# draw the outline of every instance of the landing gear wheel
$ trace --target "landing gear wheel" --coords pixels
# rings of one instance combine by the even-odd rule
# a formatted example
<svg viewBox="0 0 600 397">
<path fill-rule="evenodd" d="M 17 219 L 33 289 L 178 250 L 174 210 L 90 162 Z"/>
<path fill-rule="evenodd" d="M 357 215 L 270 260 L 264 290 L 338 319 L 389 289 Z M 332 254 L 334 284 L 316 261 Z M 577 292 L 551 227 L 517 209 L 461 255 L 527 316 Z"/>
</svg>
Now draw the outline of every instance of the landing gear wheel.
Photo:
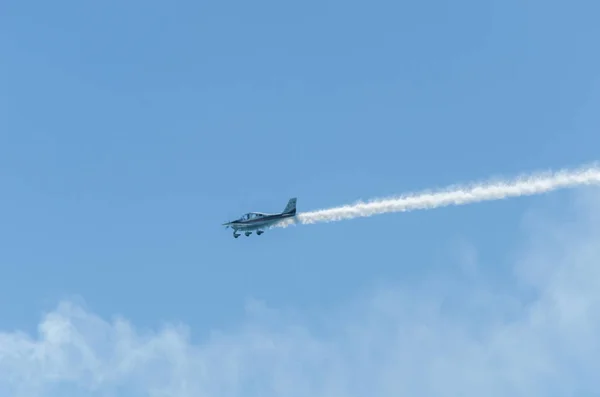
<svg viewBox="0 0 600 397">
<path fill-rule="evenodd" d="M 245 234 L 247 237 L 251 235 L 252 232 L 245 232 Z"/>
<path fill-rule="evenodd" d="M 260 235 L 264 233 L 264 231 L 257 231 L 256 234 L 260 236 Z"/>
<path fill-rule="evenodd" d="M 241 234 L 236 234 L 234 231 L 233 236 L 234 238 L 238 238 L 240 235 Z"/>
</svg>

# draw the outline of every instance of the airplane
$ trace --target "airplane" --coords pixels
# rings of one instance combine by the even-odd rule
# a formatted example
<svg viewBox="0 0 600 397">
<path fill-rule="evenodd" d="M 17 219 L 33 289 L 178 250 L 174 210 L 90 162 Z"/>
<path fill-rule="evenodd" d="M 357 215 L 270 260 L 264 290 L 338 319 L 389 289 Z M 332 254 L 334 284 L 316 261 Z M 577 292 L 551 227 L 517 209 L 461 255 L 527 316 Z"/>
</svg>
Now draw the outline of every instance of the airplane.
<svg viewBox="0 0 600 397">
<path fill-rule="evenodd" d="M 297 198 L 290 198 L 285 208 L 282 213 L 271 214 L 259 212 L 253 212 L 247 213 L 238 219 L 229 222 L 223 223 L 223 226 L 230 227 L 233 229 L 233 234 L 234 238 L 238 238 L 241 235 L 236 232 L 239 230 L 244 231 L 245 235 L 249 236 L 254 230 L 258 236 L 264 233 L 263 228 L 266 228 L 284 219 L 290 218 L 296 216 L 296 206 Z"/>
</svg>

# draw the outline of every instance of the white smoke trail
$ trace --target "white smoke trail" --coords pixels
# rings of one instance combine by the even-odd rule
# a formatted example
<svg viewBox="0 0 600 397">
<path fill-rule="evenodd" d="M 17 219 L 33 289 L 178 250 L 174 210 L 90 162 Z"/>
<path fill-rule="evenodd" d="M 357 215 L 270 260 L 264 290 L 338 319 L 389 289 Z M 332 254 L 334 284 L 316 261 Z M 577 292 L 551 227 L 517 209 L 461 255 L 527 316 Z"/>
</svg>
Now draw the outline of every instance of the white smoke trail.
<svg viewBox="0 0 600 397">
<path fill-rule="evenodd" d="M 540 172 L 523 175 L 513 179 L 493 182 L 492 181 L 459 186 L 453 186 L 434 192 L 413 193 L 391 198 L 378 199 L 368 202 L 359 202 L 354 204 L 302 213 L 298 214 L 295 219 L 283 221 L 274 227 L 286 227 L 295 223 L 307 224 L 345 220 L 360 217 L 367 217 L 379 214 L 438 208 L 453 205 L 462 205 L 486 201 L 506 199 L 511 197 L 528 196 L 546 193 L 559 189 L 572 188 L 585 185 L 600 184 L 600 168 L 595 164 L 575 169 L 564 169 L 553 172 Z"/>
</svg>

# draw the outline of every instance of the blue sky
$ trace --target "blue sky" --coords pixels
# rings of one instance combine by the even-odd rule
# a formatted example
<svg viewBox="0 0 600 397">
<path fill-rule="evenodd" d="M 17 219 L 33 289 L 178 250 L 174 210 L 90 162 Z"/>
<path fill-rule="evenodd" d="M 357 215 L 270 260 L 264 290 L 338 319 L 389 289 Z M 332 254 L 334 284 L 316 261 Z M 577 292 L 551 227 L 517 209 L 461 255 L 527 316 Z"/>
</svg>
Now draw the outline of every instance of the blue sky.
<svg viewBox="0 0 600 397">
<path fill-rule="evenodd" d="M 93 315 L 107 322 L 120 315 L 142 332 L 159 329 L 166 323 L 185 323 L 190 332 L 184 348 L 213 350 L 211 332 L 225 332 L 228 346 L 246 346 L 247 307 L 272 307 L 274 319 L 259 318 L 267 339 L 292 317 L 320 343 L 344 324 L 360 324 L 374 296 L 382 295 L 413 313 L 395 317 L 418 325 L 422 306 L 407 304 L 432 294 L 457 310 L 450 322 L 459 328 L 490 327 L 489 319 L 468 319 L 465 300 L 482 289 L 510 295 L 524 282 L 514 270 L 525 260 L 521 251 L 533 244 L 534 257 L 547 258 L 533 242 L 552 238 L 529 225 L 554 221 L 559 231 L 578 214 L 583 221 L 598 209 L 574 201 L 568 191 L 547 196 L 269 231 L 262 236 L 236 239 L 219 225 L 247 211 L 280 211 L 291 196 L 297 196 L 299 211 L 339 205 L 359 200 L 541 169 L 571 166 L 599 159 L 600 57 L 597 48 L 599 3 L 590 1 L 447 1 L 399 2 L 311 1 L 295 4 L 271 1 L 206 3 L 145 1 L 57 2 L 7 1 L 0 16 L 0 204 L 0 330 L 9 342 L 21 330 L 39 342 L 36 328 L 48 311 L 60 319 L 73 319 L 74 311 L 58 304 L 77 304 L 85 309 L 79 335 L 85 335 Z M 18 372 L 32 364 L 12 361 L 0 352 L 0 365 Z M 569 241 L 557 248 L 577 257 L 580 241 Z M 302 342 L 285 333 L 295 353 L 303 355 Z M 330 330 L 323 318 L 350 316 Z M 388 387 L 374 377 L 364 381 L 367 389 Z M 136 379 L 146 379 L 151 371 L 141 365 Z M 320 365 L 312 357 L 308 361 L 311 374 Z M 599 235 L 585 229 L 582 242 Z M 357 365 L 350 370 L 369 375 L 374 367 L 364 371 Z M 507 376 L 507 391 L 517 381 Z M 495 300 L 483 312 L 496 311 Z M 418 355 L 426 364 L 433 354 Z M 409 390 L 426 394 L 418 384 Z M 241 389 L 231 395 L 254 395 Z M 444 344 L 442 330 L 432 328 Z"/>
</svg>

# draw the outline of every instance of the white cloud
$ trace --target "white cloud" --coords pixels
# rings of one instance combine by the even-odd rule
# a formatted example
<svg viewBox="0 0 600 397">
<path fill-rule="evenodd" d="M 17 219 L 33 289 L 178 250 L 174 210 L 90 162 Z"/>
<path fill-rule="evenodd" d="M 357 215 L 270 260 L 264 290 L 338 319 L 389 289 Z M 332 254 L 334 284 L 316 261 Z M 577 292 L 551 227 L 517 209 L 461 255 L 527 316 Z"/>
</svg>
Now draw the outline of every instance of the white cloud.
<svg viewBox="0 0 600 397">
<path fill-rule="evenodd" d="M 302 324 L 285 319 L 285 315 L 253 301 L 245 327 L 234 331 L 216 332 L 205 342 L 191 343 L 186 327 L 169 326 L 152 333 L 144 333 L 122 318 L 109 321 L 66 301 L 42 319 L 37 336 L 16 332 L 0 332 L 0 391 L 12 396 L 122 395 L 175 396 L 304 396 L 318 397 L 393 396 L 566 396 L 600 391 L 600 224 L 600 208 L 595 195 L 578 203 L 576 217 L 566 224 L 535 221 L 529 229 L 524 251 L 513 269 L 519 284 L 500 292 L 493 292 L 478 278 L 469 277 L 450 288 L 437 289 L 425 284 L 414 289 L 382 288 L 368 299 L 352 303 L 335 313 L 328 313 L 320 325 Z M 476 256 L 470 254 L 468 266 L 474 268 Z"/>
</svg>

